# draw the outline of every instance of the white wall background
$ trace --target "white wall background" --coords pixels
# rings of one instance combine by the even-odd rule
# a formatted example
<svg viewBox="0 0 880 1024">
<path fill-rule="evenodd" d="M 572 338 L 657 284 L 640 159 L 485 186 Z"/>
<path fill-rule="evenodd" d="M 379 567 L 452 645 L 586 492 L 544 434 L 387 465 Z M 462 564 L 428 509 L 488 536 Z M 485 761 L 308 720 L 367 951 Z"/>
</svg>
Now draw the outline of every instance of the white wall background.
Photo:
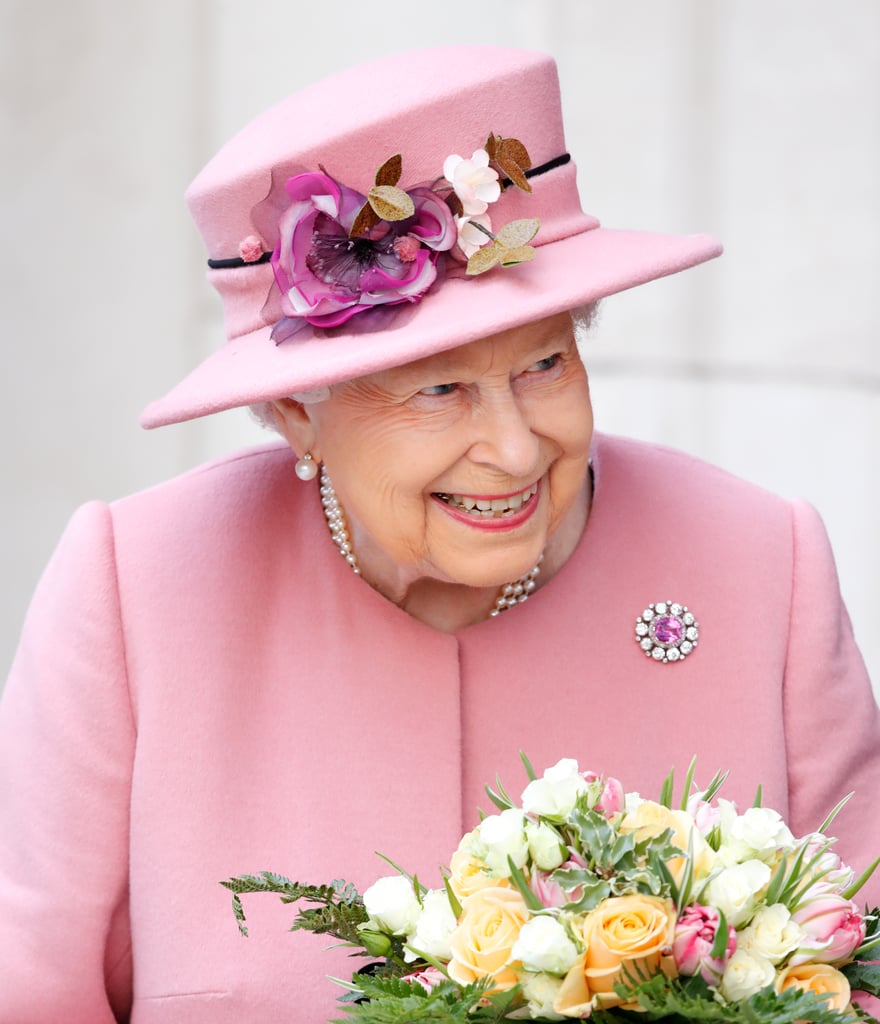
<svg viewBox="0 0 880 1024">
<path fill-rule="evenodd" d="M 560 63 L 571 152 L 578 162 L 583 205 L 610 226 L 717 233 L 728 245 L 723 260 L 609 300 L 588 355 L 601 427 L 678 445 L 789 496 L 805 496 L 820 508 L 835 544 L 844 591 L 875 682 L 880 681 L 880 529 L 880 456 L 880 3 L 868 0 L 507 0 L 502 4 L 447 0 L 438 6 L 259 0 L 78 0 L 0 0 L 2 275 L 3 515 L 0 668 L 9 663 L 30 592 L 69 514 L 82 500 L 121 496 L 261 435 L 241 411 L 147 434 L 136 425 L 139 412 L 222 339 L 217 307 L 203 279 L 203 252 L 181 202 L 184 187 L 219 145 L 262 108 L 305 83 L 367 57 L 413 46 L 476 41 L 548 49 Z"/>
</svg>

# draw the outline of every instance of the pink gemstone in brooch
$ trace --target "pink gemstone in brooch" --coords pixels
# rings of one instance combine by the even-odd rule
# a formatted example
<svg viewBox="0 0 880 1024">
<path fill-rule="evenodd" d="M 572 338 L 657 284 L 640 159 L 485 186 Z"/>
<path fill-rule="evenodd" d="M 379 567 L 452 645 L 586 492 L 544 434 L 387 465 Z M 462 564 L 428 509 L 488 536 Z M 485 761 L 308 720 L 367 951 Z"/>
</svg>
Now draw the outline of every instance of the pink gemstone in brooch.
<svg viewBox="0 0 880 1024">
<path fill-rule="evenodd" d="M 635 631 L 635 639 L 646 656 L 664 664 L 683 660 L 698 646 L 699 632 L 699 624 L 688 607 L 677 602 L 665 601 L 650 604 L 636 620 Z"/>
</svg>

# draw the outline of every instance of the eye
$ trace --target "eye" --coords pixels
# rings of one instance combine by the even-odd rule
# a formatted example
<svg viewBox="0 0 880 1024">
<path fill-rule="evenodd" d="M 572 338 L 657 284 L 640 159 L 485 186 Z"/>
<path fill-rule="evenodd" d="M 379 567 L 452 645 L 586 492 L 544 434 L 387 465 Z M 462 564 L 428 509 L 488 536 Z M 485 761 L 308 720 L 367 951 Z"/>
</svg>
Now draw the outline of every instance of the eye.
<svg viewBox="0 0 880 1024">
<path fill-rule="evenodd" d="M 439 396 L 451 394 L 455 389 L 457 385 L 453 383 L 442 384 L 426 387 L 420 390 L 419 394 L 430 396 Z"/>
<path fill-rule="evenodd" d="M 526 372 L 538 372 L 550 370 L 557 364 L 560 358 L 560 353 L 555 353 L 536 362 L 529 367 Z"/>
</svg>

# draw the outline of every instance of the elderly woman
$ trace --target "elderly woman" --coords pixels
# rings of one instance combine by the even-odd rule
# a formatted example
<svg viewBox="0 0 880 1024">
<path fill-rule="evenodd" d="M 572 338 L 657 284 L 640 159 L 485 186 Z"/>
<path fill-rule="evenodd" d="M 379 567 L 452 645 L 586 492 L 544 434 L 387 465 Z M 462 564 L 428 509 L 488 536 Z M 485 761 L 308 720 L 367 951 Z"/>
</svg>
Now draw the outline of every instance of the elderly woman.
<svg viewBox="0 0 880 1024">
<path fill-rule="evenodd" d="M 144 415 L 148 428 L 252 404 L 284 440 L 236 454 L 114 505 L 90 504 L 76 514 L 36 593 L 0 717 L 0 1020 L 6 1024 L 319 1020 L 331 1015 L 335 992 L 324 976 L 347 970 L 309 936 L 284 934 L 285 909 L 254 901 L 250 942 L 241 942 L 218 879 L 269 866 L 309 882 L 344 876 L 362 887 L 383 871 L 377 848 L 429 877 L 475 819 L 485 781 L 515 775 L 519 747 L 541 765 L 567 755 L 649 793 L 672 766 L 698 755 L 701 772 L 731 768 L 730 796 L 749 802 L 757 784 L 798 833 L 812 830 L 846 791 L 858 793 L 839 821 L 840 853 L 860 867 L 880 848 L 876 795 L 880 786 L 880 718 L 841 601 L 824 530 L 812 508 L 781 500 L 678 452 L 594 434 L 586 372 L 576 345 L 598 298 L 717 256 L 715 240 L 605 230 L 581 210 L 562 131 L 555 67 L 545 55 L 491 48 L 417 52 L 356 69 L 281 102 L 234 138 L 196 179 L 189 198 L 226 311 L 229 341 Z"/>
</svg>

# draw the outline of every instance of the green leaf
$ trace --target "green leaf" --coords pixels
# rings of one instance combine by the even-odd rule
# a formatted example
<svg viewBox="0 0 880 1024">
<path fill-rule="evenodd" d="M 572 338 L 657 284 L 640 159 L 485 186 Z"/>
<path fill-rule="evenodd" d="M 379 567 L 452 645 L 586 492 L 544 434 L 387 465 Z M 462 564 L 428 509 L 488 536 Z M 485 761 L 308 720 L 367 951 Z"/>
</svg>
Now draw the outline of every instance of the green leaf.
<svg viewBox="0 0 880 1024">
<path fill-rule="evenodd" d="M 880 863 L 880 856 L 878 856 L 859 876 L 845 891 L 843 895 L 848 899 L 852 899 L 855 894 L 860 890 L 869 879 Z"/>
<path fill-rule="evenodd" d="M 693 755 L 686 774 L 685 781 L 680 804 L 680 809 L 686 811 L 688 802 L 693 784 L 693 780 L 695 772 L 696 760 L 696 755 Z"/>
<path fill-rule="evenodd" d="M 674 779 L 674 768 L 669 771 L 662 784 L 658 803 L 670 810 L 672 806 Z"/>
<path fill-rule="evenodd" d="M 751 807 L 757 808 L 762 808 L 763 793 L 763 789 L 761 784 L 759 783 L 757 787 L 755 796 Z"/>
<path fill-rule="evenodd" d="M 842 973 L 846 976 L 851 986 L 855 990 L 866 992 L 872 995 L 880 997 L 880 964 L 873 963 L 853 962 L 841 968 Z"/>
<path fill-rule="evenodd" d="M 510 856 L 507 857 L 511 878 L 522 896 L 525 903 L 528 908 L 533 911 L 540 911 L 545 909 L 540 900 L 531 889 L 523 874 L 522 870 L 518 867 Z"/>
<path fill-rule="evenodd" d="M 537 776 L 527 755 L 520 749 L 519 754 L 527 775 L 530 781 L 536 781 Z"/>
<path fill-rule="evenodd" d="M 831 825 L 839 813 L 854 795 L 854 791 L 850 793 L 841 799 L 818 828 L 817 832 L 824 834 Z"/>
</svg>

